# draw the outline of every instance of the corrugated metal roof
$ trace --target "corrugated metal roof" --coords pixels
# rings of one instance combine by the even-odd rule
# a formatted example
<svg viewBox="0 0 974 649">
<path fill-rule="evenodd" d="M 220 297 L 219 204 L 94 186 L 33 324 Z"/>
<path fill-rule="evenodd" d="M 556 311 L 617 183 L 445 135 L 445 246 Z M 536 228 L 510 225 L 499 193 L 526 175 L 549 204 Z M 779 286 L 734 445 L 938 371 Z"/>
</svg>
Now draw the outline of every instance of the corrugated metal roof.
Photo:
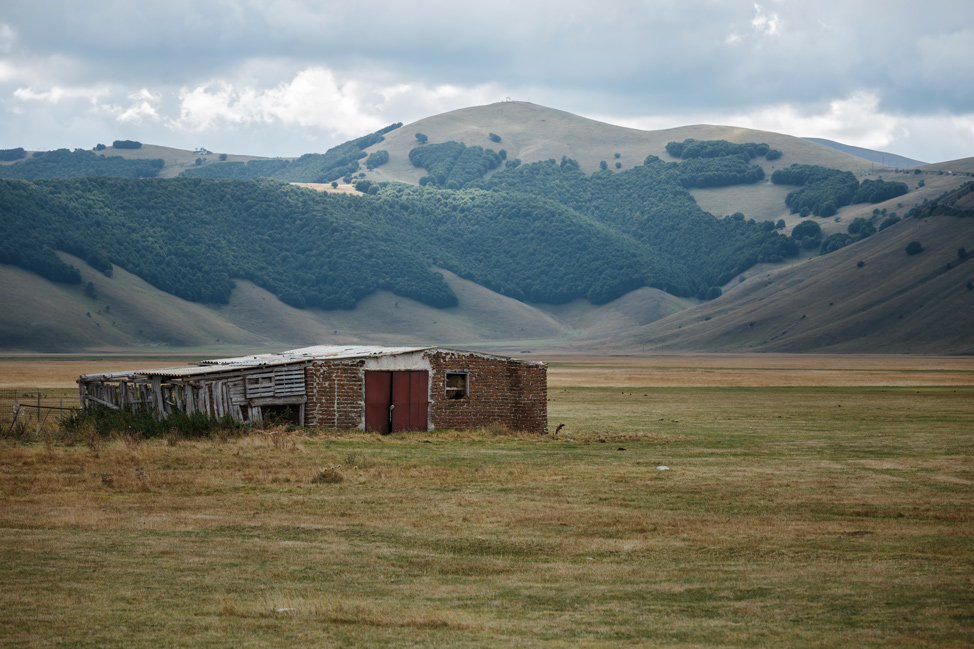
<svg viewBox="0 0 974 649">
<path fill-rule="evenodd" d="M 319 345 L 272 354 L 265 354 L 232 358 L 202 361 L 200 365 L 216 365 L 247 366 L 255 364 L 278 364 L 299 361 L 319 359 L 358 358 L 408 353 L 430 349 L 430 347 L 392 347 L 357 345 L 344 346 L 328 345 Z"/>
<path fill-rule="evenodd" d="M 415 347 L 401 347 L 358 345 L 319 345 L 281 352 L 201 361 L 196 365 L 99 374 L 82 375 L 78 381 L 119 380 L 129 378 L 133 379 L 140 378 L 144 379 L 155 376 L 174 378 L 192 378 L 228 372 L 238 369 L 248 369 L 279 366 L 322 359 L 349 359 L 396 355 L 432 350 L 448 353 L 475 354 L 488 358 L 503 359 L 507 358 L 483 353 L 429 346 Z M 531 361 L 521 360 L 520 363 L 539 364 L 539 361 Z"/>
<path fill-rule="evenodd" d="M 249 369 L 265 366 L 270 367 L 320 359 L 350 359 L 402 354 L 427 350 L 432 347 L 391 347 L 356 345 L 343 346 L 324 345 L 303 348 L 277 353 L 271 353 L 221 359 L 205 360 L 196 365 L 85 375 L 81 376 L 81 380 L 103 380 L 122 379 L 128 377 L 149 377 L 153 376 L 189 378 L 221 373 L 237 369 Z"/>
</svg>

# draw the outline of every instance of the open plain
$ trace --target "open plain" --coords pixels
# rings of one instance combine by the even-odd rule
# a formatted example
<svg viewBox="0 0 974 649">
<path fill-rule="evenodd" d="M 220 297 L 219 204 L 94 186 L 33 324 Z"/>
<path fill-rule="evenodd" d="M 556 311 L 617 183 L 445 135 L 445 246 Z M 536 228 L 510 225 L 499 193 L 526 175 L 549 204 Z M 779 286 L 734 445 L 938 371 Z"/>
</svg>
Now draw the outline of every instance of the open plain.
<svg viewBox="0 0 974 649">
<path fill-rule="evenodd" d="M 0 440 L 0 645 L 122 647 L 522 646 L 799 647 L 968 647 L 974 631 L 974 358 L 913 356 L 735 355 L 549 358 L 549 435 L 535 437 L 495 428 L 379 436 L 351 431 L 265 430 L 204 440 L 142 440 L 122 430 L 112 438 L 68 439 L 40 428 L 31 442 Z M 79 373 L 176 364 L 163 358 L 25 357 L 0 358 L 0 388 L 71 395 Z"/>
</svg>

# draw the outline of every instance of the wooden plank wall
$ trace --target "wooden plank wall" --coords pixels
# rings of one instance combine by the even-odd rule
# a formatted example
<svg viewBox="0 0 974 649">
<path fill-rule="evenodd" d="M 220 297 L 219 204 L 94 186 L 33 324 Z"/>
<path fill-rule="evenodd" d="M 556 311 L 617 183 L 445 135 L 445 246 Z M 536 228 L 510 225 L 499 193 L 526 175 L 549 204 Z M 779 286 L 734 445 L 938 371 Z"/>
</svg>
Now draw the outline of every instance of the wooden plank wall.
<svg viewBox="0 0 974 649">
<path fill-rule="evenodd" d="M 155 377 L 155 385 L 151 378 L 105 380 L 80 382 L 80 396 L 83 409 L 98 404 L 114 408 L 141 409 L 163 416 L 176 412 L 202 412 L 219 418 L 228 415 L 239 421 L 248 419 L 260 421 L 260 406 L 251 405 L 252 400 L 260 399 L 262 404 L 267 404 L 278 398 L 293 402 L 294 398 L 305 397 L 305 375 L 303 365 L 272 368 L 257 368 L 234 375 L 192 379 Z"/>
</svg>

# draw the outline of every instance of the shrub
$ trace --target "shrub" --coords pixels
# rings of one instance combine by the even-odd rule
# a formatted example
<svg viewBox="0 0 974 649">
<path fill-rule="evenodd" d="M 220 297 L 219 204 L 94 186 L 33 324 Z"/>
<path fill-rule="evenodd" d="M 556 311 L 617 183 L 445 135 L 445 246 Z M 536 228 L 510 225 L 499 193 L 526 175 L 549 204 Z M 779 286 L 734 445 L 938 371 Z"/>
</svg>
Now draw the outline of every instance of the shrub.
<svg viewBox="0 0 974 649">
<path fill-rule="evenodd" d="M 123 433 L 148 438 L 180 437 L 185 438 L 224 437 L 229 433 L 241 433 L 245 427 L 243 423 L 233 420 L 228 414 L 221 418 L 199 412 L 189 413 L 175 412 L 158 421 L 151 412 L 103 408 L 93 408 L 83 411 L 79 411 L 64 419 L 61 424 L 63 430 L 70 434 L 80 434 L 91 430 L 103 437 Z"/>
<path fill-rule="evenodd" d="M 344 474 L 340 471 L 341 465 L 329 467 L 320 469 L 311 479 L 311 484 L 336 484 L 344 481 Z"/>
<path fill-rule="evenodd" d="M 820 254 L 824 255 L 835 251 L 852 243 L 853 243 L 853 239 L 850 235 L 843 233 L 834 233 L 822 242 L 820 249 Z"/>
<path fill-rule="evenodd" d="M 897 223 L 902 219 L 895 215 L 891 215 L 882 221 L 878 229 L 881 231 Z"/>
<path fill-rule="evenodd" d="M 428 140 L 428 136 L 422 133 L 417 133 L 416 132 L 415 137 L 420 144 L 425 144 Z"/>
<path fill-rule="evenodd" d="M 917 241 L 912 241 L 905 247 L 906 254 L 912 256 L 920 253 L 923 249 L 921 244 Z"/>
<path fill-rule="evenodd" d="M 373 182 L 369 180 L 359 180 L 354 183 L 354 188 L 358 191 L 365 194 L 369 193 L 373 186 Z"/>
<path fill-rule="evenodd" d="M 810 220 L 803 220 L 792 229 L 791 237 L 797 240 L 801 240 L 807 237 L 821 237 L 821 227 L 817 222 Z"/>
<path fill-rule="evenodd" d="M 366 167 L 371 170 L 388 162 L 390 157 L 388 151 L 384 150 L 379 150 L 369 155 L 366 161 Z"/>
</svg>

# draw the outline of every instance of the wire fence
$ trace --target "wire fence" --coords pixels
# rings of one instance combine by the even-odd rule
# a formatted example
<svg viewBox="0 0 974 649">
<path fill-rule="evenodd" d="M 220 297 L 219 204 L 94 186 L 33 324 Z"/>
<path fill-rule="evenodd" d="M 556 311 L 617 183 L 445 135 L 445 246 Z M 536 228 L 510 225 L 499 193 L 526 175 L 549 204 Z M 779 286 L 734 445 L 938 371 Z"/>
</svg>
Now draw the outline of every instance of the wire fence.
<svg viewBox="0 0 974 649">
<path fill-rule="evenodd" d="M 62 395 L 54 394 L 46 394 L 40 391 L 33 391 L 0 389 L 0 433 L 18 426 L 24 426 L 32 428 L 57 425 L 62 418 L 68 416 L 79 409 L 76 403 Z"/>
</svg>

